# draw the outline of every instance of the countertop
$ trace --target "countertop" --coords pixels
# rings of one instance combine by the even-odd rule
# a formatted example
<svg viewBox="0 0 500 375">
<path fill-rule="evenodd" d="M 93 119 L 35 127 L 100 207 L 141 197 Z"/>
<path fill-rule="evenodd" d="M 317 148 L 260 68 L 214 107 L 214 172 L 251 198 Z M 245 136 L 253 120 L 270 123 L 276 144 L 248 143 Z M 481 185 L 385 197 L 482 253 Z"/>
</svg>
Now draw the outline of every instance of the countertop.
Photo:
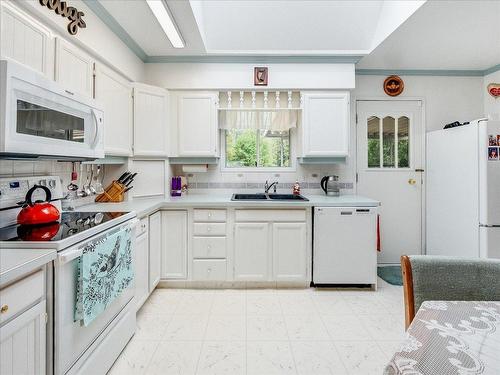
<svg viewBox="0 0 500 375">
<path fill-rule="evenodd" d="M 0 248 L 0 286 L 2 286 L 29 273 L 34 270 L 52 261 L 56 258 L 58 252 L 54 249 L 20 249 Z"/>
<path fill-rule="evenodd" d="M 264 208 L 292 208 L 297 207 L 301 208 L 310 207 L 375 207 L 379 206 L 380 202 L 369 198 L 355 195 L 342 195 L 338 197 L 334 197 L 323 195 L 304 195 L 310 201 L 231 201 L 231 194 L 189 194 L 181 197 L 161 198 L 145 198 L 119 203 L 98 203 L 86 205 L 78 208 L 81 211 L 135 211 L 138 217 L 143 217 L 160 209 L 179 208 L 198 207 L 202 208 L 215 207 L 238 207 L 247 208 L 251 207 Z"/>
</svg>

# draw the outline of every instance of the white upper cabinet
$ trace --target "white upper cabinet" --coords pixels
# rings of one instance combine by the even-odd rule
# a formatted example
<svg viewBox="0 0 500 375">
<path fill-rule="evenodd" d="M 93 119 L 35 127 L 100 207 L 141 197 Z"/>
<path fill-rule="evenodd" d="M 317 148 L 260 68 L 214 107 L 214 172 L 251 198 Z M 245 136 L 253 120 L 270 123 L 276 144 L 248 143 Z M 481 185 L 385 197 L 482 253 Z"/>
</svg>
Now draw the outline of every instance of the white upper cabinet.
<svg viewBox="0 0 500 375">
<path fill-rule="evenodd" d="M 167 111 L 168 105 L 168 93 L 165 89 L 138 83 L 134 83 L 134 156 L 159 157 L 166 157 L 168 153 L 167 145 L 168 143 L 168 115 Z"/>
<path fill-rule="evenodd" d="M 344 157 L 349 155 L 349 132 L 350 122 L 349 118 L 350 108 L 350 96 L 349 92 L 303 92 L 302 150 L 302 157 Z"/>
<path fill-rule="evenodd" d="M 55 79 L 58 82 L 65 88 L 68 93 L 78 93 L 89 97 L 93 97 L 93 88 L 94 60 L 90 55 L 73 45 L 60 38 L 56 38 L 56 56 Z"/>
<path fill-rule="evenodd" d="M 132 87 L 131 83 L 113 71 L 102 64 L 96 63 L 95 97 L 100 104 L 104 106 L 105 120 L 105 152 L 107 155 L 122 156 L 128 156 L 132 154 L 133 111 L 132 91 Z"/>
<path fill-rule="evenodd" d="M 198 92 L 194 93 L 178 93 L 177 100 L 177 154 L 181 157 L 218 157 L 217 142 L 218 138 L 217 115 L 217 109 L 218 97 L 217 93 L 211 92 L 203 93 Z"/>
<path fill-rule="evenodd" d="M 8 2 L 2 1 L 0 5 L 0 12 L 1 18 L 0 22 L 1 28 L 0 50 L 1 56 L 13 59 L 43 74 L 52 79 L 53 75 L 54 40 L 49 30 L 23 12 L 19 11 Z"/>
</svg>

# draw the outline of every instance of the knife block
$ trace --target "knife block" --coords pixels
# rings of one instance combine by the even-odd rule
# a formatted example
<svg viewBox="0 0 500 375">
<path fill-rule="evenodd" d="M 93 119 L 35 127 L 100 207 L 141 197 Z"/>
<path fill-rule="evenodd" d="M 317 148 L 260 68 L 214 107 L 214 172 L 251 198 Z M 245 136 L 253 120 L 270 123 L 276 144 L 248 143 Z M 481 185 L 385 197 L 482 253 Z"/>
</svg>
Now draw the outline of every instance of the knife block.
<svg viewBox="0 0 500 375">
<path fill-rule="evenodd" d="M 99 202 L 102 203 L 107 202 L 111 202 L 116 203 L 124 201 L 124 192 L 126 188 L 124 185 L 114 180 L 111 184 L 106 187 L 104 192 L 96 197 L 95 202 Z"/>
</svg>

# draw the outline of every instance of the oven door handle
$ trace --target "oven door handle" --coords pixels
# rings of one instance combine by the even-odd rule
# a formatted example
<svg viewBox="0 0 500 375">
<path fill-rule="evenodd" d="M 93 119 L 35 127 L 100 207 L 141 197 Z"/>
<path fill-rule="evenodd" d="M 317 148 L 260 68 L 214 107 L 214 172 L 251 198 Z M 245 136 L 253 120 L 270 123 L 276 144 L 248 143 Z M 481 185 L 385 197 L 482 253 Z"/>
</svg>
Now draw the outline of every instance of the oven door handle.
<svg viewBox="0 0 500 375">
<path fill-rule="evenodd" d="M 60 255 L 59 258 L 59 264 L 65 264 L 73 260 L 82 256 L 83 254 L 83 248 L 79 248 L 65 253 Z"/>
</svg>

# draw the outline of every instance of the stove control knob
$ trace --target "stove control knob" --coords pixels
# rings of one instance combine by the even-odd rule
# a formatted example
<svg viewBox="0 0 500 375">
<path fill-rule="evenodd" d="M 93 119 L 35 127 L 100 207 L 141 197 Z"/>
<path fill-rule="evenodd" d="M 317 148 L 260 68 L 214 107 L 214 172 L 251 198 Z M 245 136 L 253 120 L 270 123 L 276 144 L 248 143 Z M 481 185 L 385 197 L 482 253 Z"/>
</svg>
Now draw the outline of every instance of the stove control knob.
<svg viewBox="0 0 500 375">
<path fill-rule="evenodd" d="M 104 217 L 104 214 L 100 212 L 99 212 L 95 214 L 94 219 L 94 223 L 96 224 L 100 224 L 102 221 Z"/>
<path fill-rule="evenodd" d="M 49 180 L 49 185 L 51 188 L 55 188 L 56 186 L 56 180 Z"/>
</svg>

